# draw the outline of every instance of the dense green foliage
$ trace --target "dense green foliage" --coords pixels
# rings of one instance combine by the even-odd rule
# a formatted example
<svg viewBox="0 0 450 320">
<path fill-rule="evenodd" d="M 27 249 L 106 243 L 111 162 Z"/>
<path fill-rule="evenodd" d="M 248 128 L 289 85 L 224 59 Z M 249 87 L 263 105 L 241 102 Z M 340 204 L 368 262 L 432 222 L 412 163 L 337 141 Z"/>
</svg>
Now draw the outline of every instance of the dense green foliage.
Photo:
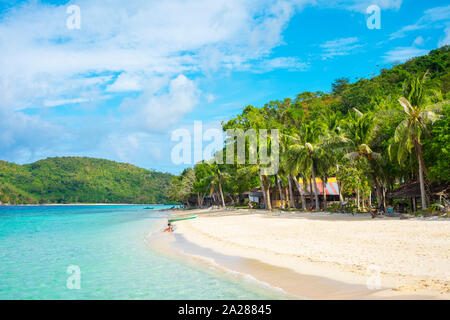
<svg viewBox="0 0 450 320">
<path fill-rule="evenodd" d="M 188 204 L 189 199 L 193 191 L 193 186 L 195 179 L 194 169 L 186 168 L 180 176 L 176 176 L 171 179 L 168 191 L 168 196 L 169 200 L 179 203 Z"/>
<path fill-rule="evenodd" d="M 259 186 L 265 195 L 266 208 L 272 208 L 268 199 L 270 189 L 276 189 L 282 198 L 289 199 L 287 190 L 296 186 L 300 193 L 307 188 L 306 181 L 315 181 L 314 177 L 325 179 L 332 176 L 337 177 L 344 195 L 349 199 L 354 199 L 356 208 L 364 210 L 370 202 L 370 194 L 376 194 L 377 205 L 386 201 L 385 195 L 404 182 L 421 181 L 422 208 L 426 207 L 424 185 L 434 182 L 444 184 L 450 184 L 450 143 L 449 134 L 450 66 L 450 46 L 445 46 L 426 55 L 382 71 L 378 76 L 351 83 L 345 78 L 337 79 L 331 86 L 331 92 L 303 92 L 294 99 L 289 98 L 279 101 L 271 101 L 262 107 L 246 106 L 239 115 L 222 124 L 224 131 L 230 129 L 277 129 L 281 132 L 280 151 L 280 169 L 277 175 L 262 175 L 259 169 L 265 165 L 257 163 L 219 165 L 221 179 L 205 179 L 216 164 L 210 163 L 211 169 L 198 164 L 194 167 L 193 182 L 186 188 L 185 200 L 189 193 L 203 197 L 209 186 L 213 191 L 222 188 L 225 196 L 237 201 L 236 194 Z M 314 183 L 309 187 L 315 194 L 315 206 L 318 210 L 318 196 Z M 227 147 L 236 147 L 237 140 L 227 141 Z M 246 144 L 247 156 L 249 150 L 247 137 Z M 267 148 L 271 149 L 271 142 L 267 141 Z M 302 208 L 306 207 L 302 195 Z M 304 185 L 298 185 L 301 178 Z M 325 197 L 323 207 L 327 207 Z M 260 144 L 258 144 L 258 160 Z M 431 201 L 429 193 L 427 201 Z"/>
<path fill-rule="evenodd" d="M 167 203 L 166 190 L 173 175 L 148 170 L 131 165 L 107 160 L 82 157 L 57 157 L 43 160 L 21 166 L 16 164 L 0 161 L 0 202 L 19 204 L 24 203 Z"/>
<path fill-rule="evenodd" d="M 443 117 L 435 122 L 431 129 L 431 134 L 432 138 L 424 137 L 424 158 L 426 162 L 432 164 L 429 168 L 429 176 L 432 181 L 445 182 L 449 183 L 450 179 L 450 108 L 450 104 L 444 105 L 443 113 Z"/>
</svg>

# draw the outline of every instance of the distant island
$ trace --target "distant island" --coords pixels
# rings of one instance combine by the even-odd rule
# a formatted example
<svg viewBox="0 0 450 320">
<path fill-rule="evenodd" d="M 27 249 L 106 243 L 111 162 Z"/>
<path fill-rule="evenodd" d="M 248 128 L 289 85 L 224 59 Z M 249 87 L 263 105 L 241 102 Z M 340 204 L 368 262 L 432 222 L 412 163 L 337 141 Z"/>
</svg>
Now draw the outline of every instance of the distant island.
<svg viewBox="0 0 450 320">
<path fill-rule="evenodd" d="M 134 203 L 138 204 L 161 203 L 170 203 L 166 195 L 166 189 L 174 175 L 140 168 L 130 164 L 106 160 L 84 157 L 53 157 L 27 164 L 20 165 L 0 160 L 0 204 L 23 204 L 88 203 Z"/>
</svg>

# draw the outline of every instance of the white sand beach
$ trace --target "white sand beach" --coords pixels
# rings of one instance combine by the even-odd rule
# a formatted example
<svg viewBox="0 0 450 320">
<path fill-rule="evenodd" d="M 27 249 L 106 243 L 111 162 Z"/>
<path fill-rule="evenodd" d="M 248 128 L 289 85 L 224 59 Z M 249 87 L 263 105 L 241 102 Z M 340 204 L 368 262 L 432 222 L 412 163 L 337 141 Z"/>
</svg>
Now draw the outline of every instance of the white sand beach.
<svg viewBox="0 0 450 320">
<path fill-rule="evenodd" d="M 397 218 L 383 218 L 371 219 L 370 216 L 354 217 L 350 215 L 319 213 L 265 213 L 261 211 L 234 210 L 220 211 L 200 210 L 189 212 L 179 212 L 174 214 L 198 214 L 198 219 L 176 222 L 176 233 L 180 234 L 188 241 L 221 254 L 258 260 L 265 264 L 290 270 L 288 277 L 305 276 L 317 277 L 350 285 L 357 285 L 364 290 L 346 292 L 345 288 L 329 291 L 324 291 L 315 287 L 314 282 L 296 287 L 293 282 L 259 274 L 254 276 L 294 294 L 309 298 L 370 298 L 417 298 L 450 299 L 450 221 L 443 219 L 417 219 L 401 220 Z M 245 272 L 253 273 L 247 268 Z"/>
</svg>

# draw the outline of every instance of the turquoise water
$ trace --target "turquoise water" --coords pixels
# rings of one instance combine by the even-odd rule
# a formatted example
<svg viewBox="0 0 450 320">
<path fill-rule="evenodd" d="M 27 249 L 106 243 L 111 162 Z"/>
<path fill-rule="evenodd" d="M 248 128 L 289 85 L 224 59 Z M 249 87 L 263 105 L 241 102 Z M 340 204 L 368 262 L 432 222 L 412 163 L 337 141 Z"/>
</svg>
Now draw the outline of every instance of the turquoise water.
<svg viewBox="0 0 450 320">
<path fill-rule="evenodd" d="M 167 213 L 153 210 L 143 210 L 144 206 L 0 206 L 0 299 L 255 299 L 276 298 L 275 293 L 237 279 L 226 277 L 156 253 L 145 241 L 146 236 Z M 72 264 L 80 269 L 80 289 L 67 289 L 67 279 L 73 275 L 66 271 Z"/>
</svg>

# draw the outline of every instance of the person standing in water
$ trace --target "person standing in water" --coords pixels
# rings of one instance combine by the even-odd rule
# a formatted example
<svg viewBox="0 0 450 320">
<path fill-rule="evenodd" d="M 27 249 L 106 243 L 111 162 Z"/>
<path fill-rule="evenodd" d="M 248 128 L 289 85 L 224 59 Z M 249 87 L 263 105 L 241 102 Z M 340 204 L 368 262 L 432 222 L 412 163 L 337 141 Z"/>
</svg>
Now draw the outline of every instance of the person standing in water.
<svg viewBox="0 0 450 320">
<path fill-rule="evenodd" d="M 165 228 L 163 232 L 173 232 L 173 227 L 171 223 L 172 222 L 168 222 L 168 227 L 166 229 Z"/>
</svg>

